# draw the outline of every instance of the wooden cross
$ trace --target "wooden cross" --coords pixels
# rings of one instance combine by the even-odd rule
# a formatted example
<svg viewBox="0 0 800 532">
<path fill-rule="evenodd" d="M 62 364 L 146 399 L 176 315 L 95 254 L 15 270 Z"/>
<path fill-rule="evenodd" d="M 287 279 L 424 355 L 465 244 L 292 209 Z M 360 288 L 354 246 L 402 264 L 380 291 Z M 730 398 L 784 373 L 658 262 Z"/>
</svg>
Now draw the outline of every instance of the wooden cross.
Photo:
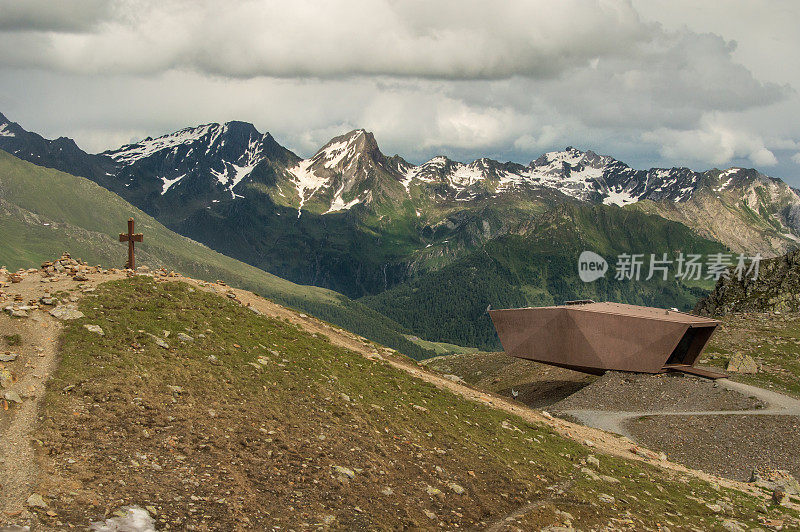
<svg viewBox="0 0 800 532">
<path fill-rule="evenodd" d="M 128 224 L 128 233 L 119 233 L 119 242 L 128 242 L 128 260 L 126 264 L 126 268 L 131 269 L 135 269 L 134 248 L 134 242 L 143 242 L 143 233 L 138 233 L 134 234 L 134 219 L 129 217 Z"/>
</svg>

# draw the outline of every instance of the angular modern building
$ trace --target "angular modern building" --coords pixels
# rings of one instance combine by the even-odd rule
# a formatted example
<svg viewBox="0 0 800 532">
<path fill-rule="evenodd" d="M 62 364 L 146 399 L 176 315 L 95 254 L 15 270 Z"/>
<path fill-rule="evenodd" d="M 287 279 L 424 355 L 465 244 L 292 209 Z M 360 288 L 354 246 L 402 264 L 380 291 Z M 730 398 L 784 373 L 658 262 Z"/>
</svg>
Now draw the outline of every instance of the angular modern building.
<svg viewBox="0 0 800 532">
<path fill-rule="evenodd" d="M 715 320 L 696 316 L 677 311 L 615 303 L 597 303 L 588 301 L 558 306 L 488 311 L 505 351 L 512 356 L 593 374 L 601 374 L 607 370 L 653 373 L 680 371 L 717 379 L 726 375 L 693 366 L 719 323 Z"/>
</svg>

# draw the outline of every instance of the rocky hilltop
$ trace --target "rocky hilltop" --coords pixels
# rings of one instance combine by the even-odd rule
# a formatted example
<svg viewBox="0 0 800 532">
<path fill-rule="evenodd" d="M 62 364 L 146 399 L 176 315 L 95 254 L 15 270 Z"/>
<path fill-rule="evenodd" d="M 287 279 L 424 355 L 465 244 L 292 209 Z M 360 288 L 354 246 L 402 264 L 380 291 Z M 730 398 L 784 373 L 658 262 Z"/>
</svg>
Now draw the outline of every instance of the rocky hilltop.
<svg viewBox="0 0 800 532">
<path fill-rule="evenodd" d="M 754 280 L 752 275 L 742 276 L 741 280 L 734 275 L 727 279 L 721 278 L 712 292 L 705 298 L 698 302 L 694 312 L 709 315 L 722 315 L 734 312 L 761 312 L 765 311 L 796 312 L 800 309 L 800 249 L 776 258 L 761 261 L 758 277 Z"/>
</svg>

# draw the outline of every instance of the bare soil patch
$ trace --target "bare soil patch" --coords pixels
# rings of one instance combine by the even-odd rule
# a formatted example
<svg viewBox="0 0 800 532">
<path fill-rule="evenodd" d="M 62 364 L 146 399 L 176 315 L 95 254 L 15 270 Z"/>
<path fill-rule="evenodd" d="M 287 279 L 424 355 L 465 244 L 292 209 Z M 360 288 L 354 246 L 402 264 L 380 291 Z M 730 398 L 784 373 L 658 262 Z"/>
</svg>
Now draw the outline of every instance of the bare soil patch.
<svg viewBox="0 0 800 532">
<path fill-rule="evenodd" d="M 649 447 L 667 452 L 670 459 L 707 472 L 747 482 L 754 468 L 772 468 L 789 470 L 795 477 L 800 477 L 800 420 L 797 416 L 747 415 L 726 415 L 722 416 L 647 416 L 628 422 L 626 426 L 638 440 Z"/>
</svg>

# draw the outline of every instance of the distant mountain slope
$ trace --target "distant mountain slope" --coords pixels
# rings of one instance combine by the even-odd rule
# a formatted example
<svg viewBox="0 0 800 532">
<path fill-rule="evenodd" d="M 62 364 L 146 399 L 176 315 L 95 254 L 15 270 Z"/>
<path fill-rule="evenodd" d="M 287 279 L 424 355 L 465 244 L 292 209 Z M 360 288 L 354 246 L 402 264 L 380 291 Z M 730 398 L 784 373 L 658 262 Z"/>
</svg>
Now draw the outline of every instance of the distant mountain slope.
<svg viewBox="0 0 800 532">
<path fill-rule="evenodd" d="M 373 295 L 469 255 L 500 235 L 521 233 L 536 216 L 561 204 L 626 206 L 684 224 L 702 236 L 719 241 L 734 251 L 776 256 L 800 244 L 800 195 L 785 183 L 752 170 L 736 169 L 696 172 L 687 168 L 635 169 L 609 156 L 572 148 L 546 153 L 526 165 L 483 158 L 465 164 L 440 156 L 416 166 L 399 156 L 385 157 L 372 134 L 360 129 L 335 137 L 310 158 L 302 159 L 247 122 L 208 124 L 137 142 L 93 156 L 76 148 L 60 149 L 65 140 L 47 141 L 0 117 L 0 147 L 35 163 L 83 175 L 113 191 L 175 231 L 257 267 L 299 283 L 328 287 L 352 297 Z"/>
<path fill-rule="evenodd" d="M 148 139 L 100 154 L 112 160 L 118 167 L 113 177 L 107 175 L 96 181 L 121 195 L 136 205 L 141 206 L 168 225 L 178 223 L 197 210 L 222 201 L 245 197 L 247 188 L 261 188 L 276 191 L 286 181 L 284 169 L 300 160 L 297 156 L 277 143 L 269 133 L 260 134 L 251 123 L 230 122 L 223 125 L 210 124 L 189 128 L 154 139 Z"/>
<path fill-rule="evenodd" d="M 41 166 L 52 168 L 76 175 L 93 178 L 106 175 L 114 175 L 115 167 L 112 161 L 101 155 L 94 155 L 88 154 L 79 148 L 71 138 L 61 137 L 53 140 L 45 139 L 39 134 L 27 131 L 18 124 L 7 119 L 4 115 L 0 112 L 0 149 L 12 154 L 19 158 Z"/>
<path fill-rule="evenodd" d="M 723 315 L 734 312 L 761 312 L 765 311 L 796 312 L 800 309 L 800 249 L 782 256 L 765 260 L 760 263 L 757 278 L 753 279 L 753 274 L 743 274 L 741 279 L 736 275 L 721 279 L 709 295 L 697 303 L 695 311 L 702 314 L 713 315 Z"/>
<path fill-rule="evenodd" d="M 495 309 L 560 304 L 567 300 L 587 299 L 689 309 L 704 292 L 701 286 L 688 286 L 675 280 L 644 280 L 648 272 L 643 268 L 642 281 L 615 281 L 613 267 L 619 253 L 667 253 L 671 256 L 678 251 L 705 254 L 725 251 L 721 244 L 699 237 L 683 225 L 635 211 L 600 205 L 580 206 L 565 204 L 539 216 L 523 234 L 509 234 L 490 241 L 482 248 L 434 272 L 426 274 L 378 295 L 364 298 L 360 301 L 406 326 L 427 339 L 493 350 L 500 346 L 486 310 L 490 305 Z M 609 260 L 610 269 L 604 278 L 588 284 L 579 280 L 577 269 L 578 257 L 583 250 L 595 251 Z"/>
<path fill-rule="evenodd" d="M 136 229 L 145 234 L 144 243 L 137 245 L 138 263 L 156 267 L 162 266 L 203 279 L 221 279 L 279 302 L 299 309 L 417 357 L 428 353 L 396 331 L 403 328 L 374 311 L 337 293 L 321 288 L 295 284 L 223 255 L 169 230 L 119 197 L 86 179 L 34 165 L 0 151 L 0 263 L 12 268 L 25 267 L 47 260 L 66 250 L 92 264 L 123 266 L 125 252 L 116 235 L 125 228 L 125 221 L 132 215 L 136 220 Z"/>
<path fill-rule="evenodd" d="M 734 250 L 751 254 L 759 253 L 767 257 L 781 254 L 800 245 L 800 205 L 798 192 L 779 179 L 768 177 L 753 169 L 732 168 L 725 171 L 714 170 L 704 173 L 709 185 L 698 190 L 688 200 L 679 203 L 642 201 L 633 206 L 643 210 L 688 225 L 703 236 L 725 243 Z"/>
</svg>

